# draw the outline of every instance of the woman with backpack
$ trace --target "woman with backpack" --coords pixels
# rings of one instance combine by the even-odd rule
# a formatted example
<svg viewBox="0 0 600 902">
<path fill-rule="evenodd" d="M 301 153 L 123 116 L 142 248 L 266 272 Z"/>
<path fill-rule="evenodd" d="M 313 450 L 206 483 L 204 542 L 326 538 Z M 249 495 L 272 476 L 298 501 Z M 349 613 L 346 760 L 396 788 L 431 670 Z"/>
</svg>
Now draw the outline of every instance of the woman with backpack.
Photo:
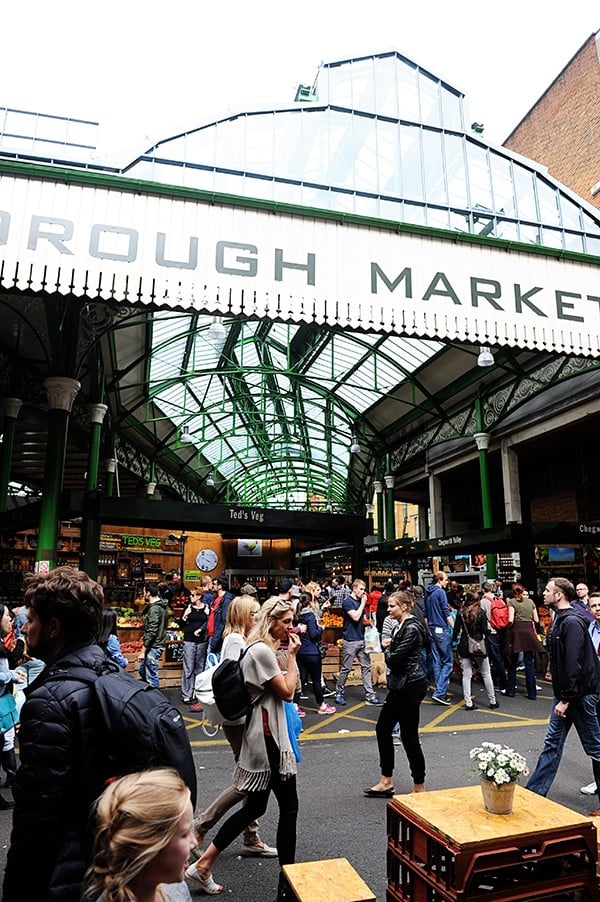
<svg viewBox="0 0 600 902">
<path fill-rule="evenodd" d="M 472 696 L 473 658 L 482 677 L 488 697 L 489 708 L 494 709 L 499 708 L 492 679 L 487 647 L 487 638 L 489 631 L 488 623 L 486 615 L 482 608 L 478 595 L 472 592 L 466 592 L 463 603 L 457 614 L 452 636 L 453 642 L 458 642 L 458 653 L 462 674 L 462 684 L 464 700 L 464 707 L 468 712 L 476 709 Z M 483 641 L 483 654 L 475 654 L 469 647 L 469 639 Z"/>
<path fill-rule="evenodd" d="M 296 760 L 289 737 L 284 701 L 293 701 L 298 675 L 296 657 L 301 642 L 293 630 L 293 603 L 273 596 L 264 603 L 248 638 L 248 647 L 241 663 L 243 673 L 252 703 L 252 711 L 245 725 L 240 754 L 234 774 L 234 785 L 247 793 L 247 803 L 229 817 L 198 861 L 186 870 L 186 877 L 209 894 L 219 894 L 224 888 L 213 880 L 212 868 L 217 858 L 252 820 L 259 818 L 265 813 L 271 791 L 275 794 L 279 807 L 279 821 L 277 831 L 277 849 L 280 867 L 295 861 L 298 802 L 296 779 Z M 280 669 L 276 653 L 282 641 L 288 642 L 288 665 L 285 674 Z M 279 902 L 289 898 L 286 881 L 280 876 L 278 895 Z"/>
</svg>

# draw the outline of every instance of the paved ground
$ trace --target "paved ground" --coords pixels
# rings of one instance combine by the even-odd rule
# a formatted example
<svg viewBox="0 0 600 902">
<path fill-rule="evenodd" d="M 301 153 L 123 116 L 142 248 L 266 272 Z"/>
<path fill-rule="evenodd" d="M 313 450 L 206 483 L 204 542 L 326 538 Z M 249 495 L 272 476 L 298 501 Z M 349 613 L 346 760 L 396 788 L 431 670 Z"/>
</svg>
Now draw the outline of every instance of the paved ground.
<svg viewBox="0 0 600 902">
<path fill-rule="evenodd" d="M 381 901 L 385 897 L 386 801 L 363 798 L 362 790 L 377 780 L 378 766 L 374 729 L 379 709 L 365 706 L 360 688 L 348 688 L 347 706 L 330 717 L 318 717 L 313 699 L 303 702 L 307 714 L 301 739 L 302 761 L 299 772 L 300 811 L 298 837 L 298 860 L 312 860 L 346 856 Z M 428 700 L 422 705 L 422 741 L 427 763 L 427 787 L 433 789 L 470 785 L 476 780 L 468 755 L 469 749 L 486 739 L 504 742 L 524 754 L 531 768 L 535 764 L 544 735 L 551 695 L 549 685 L 541 681 L 542 691 L 537 701 L 528 701 L 523 694 L 510 699 L 502 696 L 500 710 L 490 711 L 480 686 L 475 687 L 476 702 L 481 699 L 481 708 L 471 713 L 463 710 L 459 684 L 452 682 L 453 705 L 445 709 Z M 269 902 L 275 898 L 278 862 L 241 859 L 237 842 L 224 853 L 215 869 L 215 877 L 227 887 L 222 899 L 238 899 L 247 902 Z M 199 810 L 228 784 L 232 768 L 231 752 L 219 733 L 212 741 L 204 736 L 198 718 L 181 705 L 187 719 L 199 776 Z M 592 779 L 591 768 L 574 733 L 568 740 L 563 763 L 549 797 L 582 813 L 596 807 L 596 798 L 581 795 L 578 788 Z M 403 752 L 399 749 L 394 785 L 398 793 L 410 792 L 411 785 Z M 262 823 L 262 833 L 269 844 L 274 842 L 277 807 L 274 798 Z M 10 812 L 0 812 L 0 863 L 3 867 L 11 820 Z M 178 703 L 178 691 L 168 690 L 169 696 Z"/>
</svg>

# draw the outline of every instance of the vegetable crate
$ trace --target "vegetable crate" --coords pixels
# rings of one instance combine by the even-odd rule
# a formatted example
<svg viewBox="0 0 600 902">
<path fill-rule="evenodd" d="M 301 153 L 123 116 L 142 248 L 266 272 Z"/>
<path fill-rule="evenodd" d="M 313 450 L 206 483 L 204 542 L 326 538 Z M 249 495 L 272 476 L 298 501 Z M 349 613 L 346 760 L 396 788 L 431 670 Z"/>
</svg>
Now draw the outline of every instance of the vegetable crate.
<svg viewBox="0 0 600 902">
<path fill-rule="evenodd" d="M 564 902 L 599 902 L 600 894 L 596 877 L 597 847 L 596 832 L 593 821 L 516 785 L 514 812 L 509 815 L 490 815 L 484 808 L 479 785 L 468 787 L 394 797 L 388 807 L 387 902 L 493 902 L 533 902 L 537 900 L 554 900 Z"/>
</svg>

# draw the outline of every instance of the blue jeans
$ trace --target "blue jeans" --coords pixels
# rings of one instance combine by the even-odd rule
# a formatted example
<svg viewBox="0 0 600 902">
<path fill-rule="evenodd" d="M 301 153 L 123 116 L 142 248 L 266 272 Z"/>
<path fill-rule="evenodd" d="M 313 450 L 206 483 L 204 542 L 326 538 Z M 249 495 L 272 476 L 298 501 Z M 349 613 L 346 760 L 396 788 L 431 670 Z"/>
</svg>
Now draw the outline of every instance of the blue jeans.
<svg viewBox="0 0 600 902">
<path fill-rule="evenodd" d="M 553 697 L 551 715 L 545 737 L 543 748 L 535 768 L 525 788 L 546 797 L 555 778 L 562 755 L 565 741 L 572 725 L 574 725 L 586 755 L 591 758 L 594 778 L 600 789 L 600 726 L 597 713 L 598 695 L 589 694 L 570 701 L 564 717 L 560 718 L 553 712 L 558 700 Z"/>
<path fill-rule="evenodd" d="M 535 653 L 526 651 L 522 653 L 525 667 L 525 676 L 527 695 L 528 699 L 535 699 L 537 695 L 536 685 L 535 664 Z M 518 659 L 518 653 L 511 654 L 508 670 L 507 683 L 507 694 L 513 696 L 516 691 L 516 678 Z"/>
<path fill-rule="evenodd" d="M 453 668 L 453 656 L 451 635 L 449 629 L 445 627 L 438 628 L 434 627 L 429 628 L 431 640 L 432 663 L 435 686 L 434 694 L 443 698 L 447 691 L 450 678 Z"/>
<path fill-rule="evenodd" d="M 208 641 L 198 643 L 183 641 L 181 694 L 183 699 L 194 699 L 195 681 L 196 676 L 204 671 L 208 646 Z"/>
<path fill-rule="evenodd" d="M 159 662 L 163 649 L 162 647 L 156 647 L 145 650 L 144 658 L 139 665 L 139 673 L 142 680 L 147 682 L 155 688 L 159 688 L 159 683 L 158 670 Z"/>
</svg>

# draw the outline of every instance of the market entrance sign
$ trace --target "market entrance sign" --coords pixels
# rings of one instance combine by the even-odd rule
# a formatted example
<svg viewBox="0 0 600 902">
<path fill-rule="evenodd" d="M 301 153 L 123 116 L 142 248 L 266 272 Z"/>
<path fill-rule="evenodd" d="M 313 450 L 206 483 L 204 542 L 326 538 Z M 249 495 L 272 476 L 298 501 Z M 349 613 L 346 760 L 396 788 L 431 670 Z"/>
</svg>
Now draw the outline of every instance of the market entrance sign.
<svg viewBox="0 0 600 902">
<path fill-rule="evenodd" d="M 251 208 L 197 198 L 187 199 L 141 193 L 122 189 L 116 180 L 113 188 L 0 175 L 0 283 L 6 288 L 28 289 L 226 315 L 243 315 L 424 337 L 553 350 L 600 357 L 600 258 L 563 258 L 547 249 L 470 240 L 466 236 L 393 230 L 388 223 L 344 221 L 326 215 Z"/>
</svg>

